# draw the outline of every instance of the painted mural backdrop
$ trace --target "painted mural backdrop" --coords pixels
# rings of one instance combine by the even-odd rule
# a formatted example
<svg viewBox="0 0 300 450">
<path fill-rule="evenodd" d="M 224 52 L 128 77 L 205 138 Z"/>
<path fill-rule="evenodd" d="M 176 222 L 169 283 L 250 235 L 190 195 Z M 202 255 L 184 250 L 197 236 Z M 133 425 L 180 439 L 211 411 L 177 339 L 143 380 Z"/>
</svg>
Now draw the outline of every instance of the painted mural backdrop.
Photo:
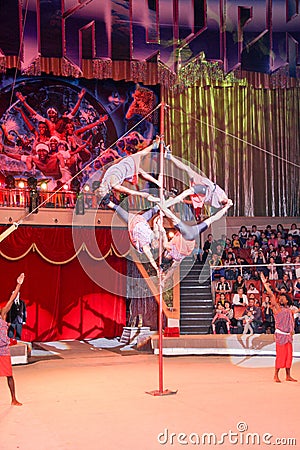
<svg viewBox="0 0 300 450">
<path fill-rule="evenodd" d="M 67 184 L 71 189 L 74 182 L 81 186 L 98 170 L 101 175 L 101 167 L 118 158 L 137 151 L 145 147 L 157 132 L 157 112 L 151 113 L 158 103 L 159 94 L 157 89 L 131 83 L 107 81 L 77 81 L 46 76 L 42 77 L 13 79 L 9 77 L 3 77 L 0 84 L 0 168 L 3 180 L 36 178 L 40 182 L 46 182 L 48 192 Z"/>
</svg>

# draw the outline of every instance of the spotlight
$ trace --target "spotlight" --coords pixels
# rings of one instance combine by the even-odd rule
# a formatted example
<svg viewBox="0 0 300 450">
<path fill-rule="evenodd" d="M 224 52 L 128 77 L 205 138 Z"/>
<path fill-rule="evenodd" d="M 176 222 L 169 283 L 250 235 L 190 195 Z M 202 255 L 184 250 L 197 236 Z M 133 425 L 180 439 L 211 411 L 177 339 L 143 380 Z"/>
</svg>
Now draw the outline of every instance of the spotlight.
<svg viewBox="0 0 300 450">
<path fill-rule="evenodd" d="M 8 189 L 15 189 L 15 180 L 13 176 L 11 175 L 9 175 L 5 177 L 5 188 Z"/>
<path fill-rule="evenodd" d="M 18 186 L 20 189 L 24 189 L 25 185 L 24 181 L 19 181 Z"/>
<path fill-rule="evenodd" d="M 41 190 L 46 191 L 47 189 L 47 183 L 46 182 L 42 182 L 40 186 Z"/>
<path fill-rule="evenodd" d="M 173 231 L 169 231 L 171 232 L 168 232 L 168 235 L 169 239 L 172 239 L 174 236 L 175 235 Z"/>
<path fill-rule="evenodd" d="M 89 185 L 85 185 L 84 187 L 84 191 L 87 192 L 91 191 L 90 190 L 90 186 Z"/>
</svg>

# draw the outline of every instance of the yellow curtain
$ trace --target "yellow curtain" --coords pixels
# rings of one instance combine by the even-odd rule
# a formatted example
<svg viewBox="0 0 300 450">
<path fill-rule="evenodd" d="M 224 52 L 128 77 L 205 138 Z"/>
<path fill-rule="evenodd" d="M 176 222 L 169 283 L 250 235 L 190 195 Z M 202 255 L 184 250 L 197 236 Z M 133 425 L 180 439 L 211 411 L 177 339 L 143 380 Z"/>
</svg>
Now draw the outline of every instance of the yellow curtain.
<svg viewBox="0 0 300 450">
<path fill-rule="evenodd" d="M 230 214 L 238 216 L 298 216 L 300 211 L 299 201 L 300 135 L 299 131 L 300 87 L 267 89 L 263 88 L 258 89 L 247 83 L 203 83 L 202 79 L 198 84 L 175 92 L 162 86 L 162 99 L 171 108 L 166 108 L 166 142 L 171 144 L 174 155 L 179 156 L 198 167 L 211 179 L 224 188 L 235 204 Z"/>
</svg>

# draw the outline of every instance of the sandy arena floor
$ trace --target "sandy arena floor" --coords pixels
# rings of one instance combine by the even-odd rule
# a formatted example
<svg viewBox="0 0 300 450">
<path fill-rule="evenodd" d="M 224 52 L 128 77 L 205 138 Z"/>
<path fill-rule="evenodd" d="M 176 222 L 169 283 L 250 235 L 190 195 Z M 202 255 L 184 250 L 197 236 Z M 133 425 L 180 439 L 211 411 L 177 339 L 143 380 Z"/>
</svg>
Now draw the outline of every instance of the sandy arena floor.
<svg viewBox="0 0 300 450">
<path fill-rule="evenodd" d="M 186 356 L 164 358 L 164 388 L 178 391 L 176 395 L 156 397 L 144 393 L 158 388 L 158 357 L 150 354 L 131 352 L 119 353 L 106 349 L 94 349 L 83 343 L 77 343 L 71 351 L 58 351 L 57 355 L 49 358 L 37 357 L 29 365 L 13 367 L 19 401 L 23 402 L 23 407 L 12 407 L 5 378 L 0 378 L 0 419 L 1 427 L 0 450 L 58 450 L 62 449 L 77 450 L 127 450 L 131 449 L 153 450 L 161 448 L 221 448 L 225 449 L 266 448 L 277 446 L 275 440 L 282 439 L 280 447 L 289 448 L 300 448 L 300 438 L 298 404 L 300 389 L 300 360 L 296 360 L 291 373 L 299 379 L 299 383 L 285 382 L 277 384 L 272 381 L 274 358 L 255 357 L 247 358 Z M 255 433 L 256 444 L 260 439 L 260 445 L 252 445 L 250 433 Z M 208 436 L 202 441 L 204 433 L 212 433 L 210 444 Z M 298 441 L 293 445 L 288 444 L 290 437 Z M 221 433 L 229 433 L 222 440 Z M 217 445 L 212 445 L 215 438 Z M 251 442 L 246 445 L 247 438 Z"/>
</svg>

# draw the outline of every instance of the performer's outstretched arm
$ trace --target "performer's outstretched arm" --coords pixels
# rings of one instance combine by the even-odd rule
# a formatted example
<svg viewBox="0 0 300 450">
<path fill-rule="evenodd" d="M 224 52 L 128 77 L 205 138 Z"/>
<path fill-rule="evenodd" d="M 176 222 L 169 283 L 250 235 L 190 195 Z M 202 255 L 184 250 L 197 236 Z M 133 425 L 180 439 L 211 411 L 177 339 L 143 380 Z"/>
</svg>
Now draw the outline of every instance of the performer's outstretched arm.
<svg viewBox="0 0 300 450">
<path fill-rule="evenodd" d="M 25 276 L 24 273 L 21 273 L 17 279 L 17 284 L 8 301 L 4 307 L 2 308 L 1 313 L 2 318 L 4 321 L 9 310 L 10 310 L 13 303 L 19 292 Z"/>
<path fill-rule="evenodd" d="M 191 241 L 197 239 L 200 233 L 204 232 L 210 225 L 216 221 L 221 219 L 232 205 L 233 204 L 231 200 L 229 200 L 226 206 L 225 206 L 215 214 L 205 220 L 199 224 L 194 225 L 190 226 L 182 222 L 176 215 L 163 205 L 159 205 L 165 215 L 171 219 L 173 223 L 180 232 L 185 239 Z"/>
</svg>

